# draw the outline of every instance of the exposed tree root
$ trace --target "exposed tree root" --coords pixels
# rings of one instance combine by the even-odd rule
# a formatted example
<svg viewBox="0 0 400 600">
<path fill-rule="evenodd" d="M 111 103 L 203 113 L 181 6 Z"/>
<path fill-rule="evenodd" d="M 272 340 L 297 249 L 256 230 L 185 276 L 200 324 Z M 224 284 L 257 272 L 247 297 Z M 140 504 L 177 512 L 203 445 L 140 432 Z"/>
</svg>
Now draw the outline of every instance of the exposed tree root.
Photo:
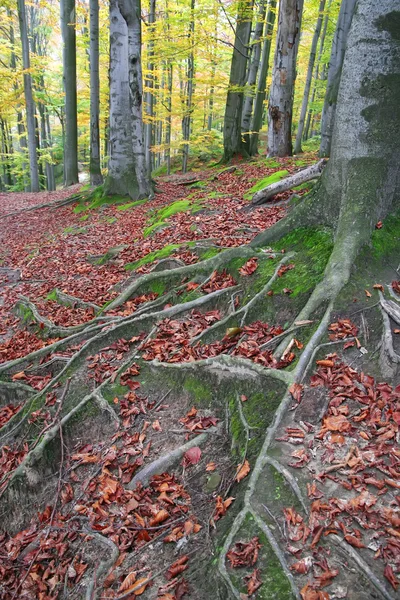
<svg viewBox="0 0 400 600">
<path fill-rule="evenodd" d="M 144 486 L 147 486 L 151 478 L 156 475 L 166 472 L 176 465 L 177 462 L 182 459 L 185 453 L 193 447 L 204 445 L 210 434 L 214 434 L 219 430 L 216 428 L 211 428 L 206 431 L 196 436 L 184 444 L 165 455 L 162 456 L 143 468 L 135 475 L 127 486 L 127 489 L 134 490 L 139 482 Z"/>
</svg>

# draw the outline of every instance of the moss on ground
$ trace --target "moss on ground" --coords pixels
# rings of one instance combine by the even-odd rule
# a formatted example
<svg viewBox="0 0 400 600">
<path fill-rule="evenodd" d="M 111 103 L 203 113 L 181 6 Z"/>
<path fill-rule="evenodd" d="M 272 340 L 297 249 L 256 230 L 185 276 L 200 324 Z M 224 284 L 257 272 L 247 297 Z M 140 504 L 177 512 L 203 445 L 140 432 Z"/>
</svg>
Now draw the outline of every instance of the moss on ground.
<svg viewBox="0 0 400 600">
<path fill-rule="evenodd" d="M 104 205 L 113 204 L 126 204 L 127 198 L 123 196 L 114 195 L 110 196 L 104 196 L 104 186 L 101 185 L 93 190 L 89 189 L 81 191 L 77 198 L 78 204 L 74 207 L 73 212 L 77 214 L 79 213 L 97 209 Z"/>
<path fill-rule="evenodd" d="M 149 253 L 140 259 L 136 261 L 129 263 L 125 264 L 124 268 L 131 271 L 137 269 L 142 266 L 153 262 L 159 260 L 169 257 L 173 252 L 181 247 L 181 244 L 168 244 L 164 248 Z"/>
</svg>

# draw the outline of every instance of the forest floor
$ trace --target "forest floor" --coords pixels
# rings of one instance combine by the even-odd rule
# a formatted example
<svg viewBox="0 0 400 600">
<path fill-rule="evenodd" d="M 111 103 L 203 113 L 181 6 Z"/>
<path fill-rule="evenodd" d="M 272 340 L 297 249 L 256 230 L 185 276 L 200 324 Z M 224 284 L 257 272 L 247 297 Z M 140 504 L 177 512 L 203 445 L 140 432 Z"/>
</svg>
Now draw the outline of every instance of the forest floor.
<svg viewBox="0 0 400 600">
<path fill-rule="evenodd" d="M 0 193 L 0 596 L 1 600 L 75 598 L 95 599 L 156 598 L 167 600 L 219 598 L 300 598 L 304 600 L 396 598 L 400 575 L 400 384 L 397 358 L 400 347 L 400 326 L 384 312 L 384 296 L 394 303 L 400 300 L 399 266 L 394 261 L 399 241 L 382 237 L 392 226 L 378 223 L 371 258 L 362 257 L 356 274 L 335 309 L 299 383 L 290 377 L 315 330 L 314 320 L 294 320 L 323 270 L 332 245 L 328 233 L 319 231 L 286 238 L 281 245 L 258 252 L 239 249 L 284 216 L 292 189 L 259 208 L 250 207 L 248 190 L 263 178 L 291 173 L 317 159 L 311 153 L 298 159 L 260 159 L 188 174 L 157 178 L 154 200 L 134 203 L 121 198 L 111 204 L 96 196 L 86 199 L 81 187 L 43 194 Z M 189 266 L 216 259 L 225 248 L 239 248 L 224 268 L 214 268 L 193 279 Z M 69 397 L 94 401 L 71 416 Z M 37 205 L 65 200 L 73 193 L 83 197 L 71 204 L 33 209 Z M 382 339 L 390 335 L 392 363 L 385 360 Z M 184 275 L 163 280 L 154 275 L 164 270 Z M 75 378 L 71 363 L 80 355 L 79 377 Z M 119 297 L 138 282 L 140 293 Z M 80 337 L 95 329 L 95 338 Z M 47 448 L 35 455 L 49 437 Z M 25 479 L 18 485 L 22 465 Z"/>
</svg>

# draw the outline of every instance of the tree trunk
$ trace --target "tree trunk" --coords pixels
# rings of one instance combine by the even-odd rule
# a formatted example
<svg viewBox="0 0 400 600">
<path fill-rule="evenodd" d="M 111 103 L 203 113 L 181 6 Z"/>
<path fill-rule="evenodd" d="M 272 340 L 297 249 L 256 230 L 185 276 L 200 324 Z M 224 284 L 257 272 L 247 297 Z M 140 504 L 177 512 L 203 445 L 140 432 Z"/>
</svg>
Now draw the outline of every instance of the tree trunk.
<svg viewBox="0 0 400 600">
<path fill-rule="evenodd" d="M 268 156 L 276 156 L 283 157 L 292 155 L 292 120 L 294 89 L 296 74 L 296 62 L 300 35 L 303 4 L 303 0 L 280 0 L 277 39 L 269 102 Z"/>
<path fill-rule="evenodd" d="M 321 283 L 316 287 L 299 319 L 311 314 L 323 303 L 335 297 L 349 280 L 354 261 L 362 246 L 369 243 L 372 232 L 378 222 L 400 208 L 399 136 L 392 133 L 400 130 L 399 94 L 400 82 L 398 66 L 400 62 L 400 49 L 398 34 L 399 13 L 397 0 L 360 0 L 353 18 L 348 40 L 337 97 L 337 105 L 332 140 L 331 157 L 314 191 L 304 198 L 286 217 L 254 239 L 250 245 L 267 244 L 297 227 L 318 226 L 329 226 L 335 228 L 335 243 Z"/>
<path fill-rule="evenodd" d="M 18 12 L 22 50 L 22 59 L 24 71 L 24 89 L 26 108 L 26 116 L 28 139 L 28 144 L 30 171 L 30 186 L 32 192 L 39 192 L 39 182 L 38 165 L 36 145 L 35 118 L 35 108 L 32 90 L 32 80 L 30 72 L 30 65 L 29 46 L 26 19 L 25 0 L 18 0 Z"/>
<path fill-rule="evenodd" d="M 309 134 L 311 119 L 313 112 L 311 107 L 314 103 L 317 90 L 317 84 L 319 77 L 320 66 L 325 44 L 326 35 L 332 1 L 333 0 L 329 0 L 327 10 L 325 15 L 323 28 L 322 33 L 320 40 L 320 45 L 313 78 L 314 84 L 310 103 L 310 107 L 308 111 L 307 116 L 306 122 L 303 134 L 303 142 L 309 138 Z"/>
<path fill-rule="evenodd" d="M 266 21 L 264 36 L 265 37 L 262 54 L 257 90 L 254 107 L 253 117 L 251 125 L 251 130 L 249 152 L 251 156 L 257 155 L 258 150 L 259 132 L 262 126 L 263 115 L 264 111 L 264 103 L 266 95 L 266 84 L 269 67 L 269 62 L 272 38 L 276 13 L 276 0 L 270 0 Z"/>
<path fill-rule="evenodd" d="M 166 122 L 165 143 L 166 147 L 165 152 L 165 158 L 167 166 L 167 173 L 169 176 L 171 169 L 171 136 L 172 114 L 172 102 L 173 80 L 173 66 L 172 62 L 168 62 L 167 71 L 167 79 L 168 93 L 166 101 L 166 107 L 167 111 Z"/>
<path fill-rule="evenodd" d="M 301 145 L 303 132 L 306 116 L 310 92 L 314 67 L 318 42 L 322 27 L 326 0 L 320 0 L 319 13 L 312 41 L 304 91 L 301 110 L 295 144 L 294 153 L 297 154 L 303 151 Z"/>
<path fill-rule="evenodd" d="M 356 5 L 357 0 L 342 0 L 335 33 L 333 41 L 328 73 L 328 80 L 324 104 L 321 121 L 321 134 L 320 157 L 329 156 L 336 110 L 338 92 L 348 36 Z"/>
<path fill-rule="evenodd" d="M 130 106 L 128 60 L 128 34 L 126 22 L 121 15 L 118 4 L 118 0 L 111 0 L 110 5 L 110 104 L 109 127 L 109 150 L 108 173 L 105 181 L 104 190 L 107 195 L 127 195 L 136 200 L 140 194 L 136 176 L 132 142 L 132 123 Z"/>
<path fill-rule="evenodd" d="M 148 60 L 147 69 L 148 73 L 145 85 L 146 85 L 147 90 L 145 94 L 145 104 L 148 120 L 145 126 L 145 148 L 147 169 L 150 177 L 152 172 L 153 164 L 151 149 L 153 134 L 154 100 L 153 93 L 155 72 L 154 71 L 154 41 L 155 30 L 154 26 L 155 20 L 156 0 L 150 0 L 150 6 L 148 23 L 149 27 L 148 33 L 149 37 L 148 46 Z"/>
<path fill-rule="evenodd" d="M 182 147 L 182 172 L 186 173 L 188 164 L 189 152 L 189 144 L 191 129 L 193 92 L 194 80 L 194 16 L 195 0 L 191 0 L 191 16 L 188 35 L 190 52 L 187 61 L 187 70 L 186 74 L 187 84 L 184 111 L 184 115 L 182 121 L 182 131 L 184 143 Z"/>
<path fill-rule="evenodd" d="M 146 165 L 144 141 L 144 133 L 142 113 L 143 94 L 142 85 L 141 48 L 141 13 L 140 0 L 118 0 L 119 9 L 127 25 L 128 35 L 128 65 L 130 101 L 132 128 L 132 148 L 135 166 L 136 178 L 139 190 L 138 198 L 145 198 L 151 196 L 151 191 L 150 178 L 147 171 Z"/>
<path fill-rule="evenodd" d="M 100 108 L 100 94 L 99 89 L 100 85 L 99 72 L 99 4 L 98 0 L 90 0 L 90 181 L 92 186 L 97 186 L 103 184 L 103 179 L 101 171 L 99 114 Z"/>
<path fill-rule="evenodd" d="M 247 79 L 243 108 L 241 125 L 243 141 L 247 153 L 250 154 L 250 127 L 255 93 L 255 87 L 260 63 L 261 51 L 261 44 L 260 39 L 263 33 L 266 10 L 266 0 L 262 0 L 259 7 L 259 11 L 251 43 L 252 47 L 252 54 Z"/>
<path fill-rule="evenodd" d="M 63 43 L 63 76 L 65 99 L 65 138 L 64 161 L 64 185 L 69 186 L 79 182 L 78 173 L 78 140 L 77 117 L 77 90 L 76 67 L 76 49 L 75 10 L 75 0 L 60 0 L 61 28 Z"/>
<path fill-rule="evenodd" d="M 239 4 L 233 52 L 232 57 L 229 83 L 224 120 L 224 161 L 230 161 L 235 155 L 239 155 L 245 153 L 245 149 L 242 142 L 241 125 L 243 102 L 248 56 L 248 47 L 250 38 L 253 7 L 253 0 L 240 0 Z"/>
</svg>

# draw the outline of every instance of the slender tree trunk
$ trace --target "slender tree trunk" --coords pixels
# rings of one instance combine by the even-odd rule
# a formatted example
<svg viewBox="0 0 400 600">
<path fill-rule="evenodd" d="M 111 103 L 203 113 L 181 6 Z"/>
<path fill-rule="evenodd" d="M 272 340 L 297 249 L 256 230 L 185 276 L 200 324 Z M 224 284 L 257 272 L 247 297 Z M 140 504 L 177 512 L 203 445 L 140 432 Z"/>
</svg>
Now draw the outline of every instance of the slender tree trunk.
<svg viewBox="0 0 400 600">
<path fill-rule="evenodd" d="M 310 103 L 310 107 L 312 106 L 315 100 L 320 71 L 320 67 L 325 44 L 327 29 L 332 1 L 333 0 L 329 0 L 327 9 L 324 20 L 324 23 L 320 40 L 320 44 L 319 48 L 318 55 L 315 67 L 313 79 L 313 89 Z M 304 141 L 308 139 L 312 113 L 312 108 L 309 108 L 303 135 L 303 139 Z"/>
<path fill-rule="evenodd" d="M 148 33 L 149 37 L 147 54 L 148 58 L 147 69 L 148 73 L 145 84 L 147 89 L 145 96 L 145 104 L 148 121 L 145 125 L 145 148 L 147 169 L 150 177 L 152 172 L 153 164 L 151 149 L 153 134 L 154 101 L 153 89 L 154 85 L 154 42 L 155 28 L 154 26 L 156 14 L 156 0 L 150 0 L 149 18 L 148 19 L 149 26 Z"/>
<path fill-rule="evenodd" d="M 119 9 L 127 25 L 128 33 L 128 56 L 130 103 L 132 126 L 132 145 L 137 183 L 139 188 L 139 198 L 144 198 L 148 197 L 152 194 L 149 174 L 146 167 L 144 140 L 144 131 L 142 113 L 143 94 L 142 85 L 141 48 L 141 13 L 140 0 L 118 0 Z"/>
<path fill-rule="evenodd" d="M 210 84 L 211 84 L 209 96 L 208 106 L 207 129 L 210 132 L 212 128 L 213 118 L 214 103 L 215 85 L 216 62 L 213 59 L 211 67 L 211 75 Z"/>
<path fill-rule="evenodd" d="M 10 162 L 10 153 L 9 142 L 7 132 L 6 125 L 3 119 L 0 119 L 0 125 L 2 137 L 2 152 L 3 156 L 2 160 L 3 166 L 3 177 L 4 184 L 7 188 L 12 185 L 12 178 Z"/>
<path fill-rule="evenodd" d="M 56 190 L 56 184 L 55 179 L 54 166 L 53 161 L 48 161 L 48 191 L 52 191 Z M 52 141 L 50 121 L 49 112 L 45 106 L 45 123 L 47 134 L 47 140 L 48 142 L 50 155 L 52 156 L 52 150 L 51 152 L 52 145 Z"/>
<path fill-rule="evenodd" d="M 336 110 L 338 92 L 348 36 L 357 0 L 342 0 L 335 33 L 333 41 L 328 73 L 328 80 L 323 110 L 321 120 L 321 134 L 320 157 L 329 156 Z"/>
<path fill-rule="evenodd" d="M 255 87 L 260 64 L 261 52 L 261 44 L 260 40 L 263 32 L 266 10 L 266 0 L 262 0 L 259 6 L 259 11 L 257 16 L 257 20 L 253 34 L 251 43 L 252 47 L 252 54 L 247 79 L 243 108 L 241 125 L 243 142 L 247 153 L 250 154 L 250 128 L 255 92 Z"/>
<path fill-rule="evenodd" d="M 264 103 L 266 95 L 266 83 L 268 74 L 271 45 L 276 13 L 276 0 L 270 0 L 266 21 L 264 35 L 264 43 L 262 53 L 258 83 L 254 106 L 253 116 L 251 126 L 249 153 L 252 157 L 258 153 L 258 146 L 259 132 L 262 126 L 263 115 L 264 111 Z"/>
<path fill-rule="evenodd" d="M 30 72 L 30 66 L 29 45 L 27 29 L 25 4 L 25 0 L 18 0 L 18 12 L 22 50 L 22 59 L 24 71 L 24 89 L 26 108 L 26 117 L 28 137 L 28 146 L 30 170 L 30 186 L 32 192 L 39 192 L 39 182 L 38 165 L 36 145 L 35 118 L 35 108 L 32 89 L 32 80 Z"/>
<path fill-rule="evenodd" d="M 65 186 L 70 186 L 79 182 L 78 173 L 78 140 L 77 117 L 77 90 L 76 67 L 76 57 L 75 0 L 60 0 L 61 25 L 61 29 L 63 41 L 63 76 L 65 99 L 65 139 L 64 162 L 64 182 Z"/>
<path fill-rule="evenodd" d="M 239 155 L 246 152 L 242 142 L 241 124 L 244 94 L 244 88 L 246 80 L 247 65 L 249 53 L 248 47 L 250 38 L 252 20 L 253 4 L 253 0 L 239 0 L 238 14 L 232 58 L 228 91 L 226 103 L 224 122 L 224 155 L 223 160 L 226 162 L 231 160 L 235 155 Z"/>
<path fill-rule="evenodd" d="M 167 76 L 168 84 L 167 82 L 168 92 L 166 103 L 167 114 L 166 121 L 165 144 L 166 145 L 165 156 L 167 167 L 167 173 L 169 176 L 171 169 L 171 137 L 172 115 L 172 103 L 173 81 L 173 67 L 172 62 L 169 62 L 167 69 Z"/>
<path fill-rule="evenodd" d="M 92 186 L 97 186 L 103 184 L 103 179 L 101 171 L 100 144 L 100 131 L 99 122 L 100 100 L 99 58 L 99 4 L 98 0 L 90 0 L 90 181 Z"/>
<path fill-rule="evenodd" d="M 189 144 L 191 129 L 193 92 L 194 80 L 194 25 L 195 27 L 194 18 L 195 0 L 191 0 L 191 17 L 189 25 L 189 35 L 188 33 L 190 51 L 187 61 L 187 70 L 186 74 L 187 84 L 185 103 L 185 108 L 182 123 L 183 144 L 182 149 L 182 172 L 186 173 L 188 164 L 189 150 Z"/>
<path fill-rule="evenodd" d="M 301 144 L 304 126 L 306 117 L 309 98 L 316 55 L 318 42 L 321 32 L 324 14 L 326 0 L 320 0 L 319 13 L 312 41 L 304 91 L 301 109 L 296 138 L 294 152 L 296 154 L 302 152 Z"/>
<path fill-rule="evenodd" d="M 283 157 L 292 155 L 292 121 L 294 90 L 296 75 L 296 65 L 302 18 L 303 0 L 280 0 L 277 39 L 269 102 L 268 156 L 278 156 Z"/>
</svg>

